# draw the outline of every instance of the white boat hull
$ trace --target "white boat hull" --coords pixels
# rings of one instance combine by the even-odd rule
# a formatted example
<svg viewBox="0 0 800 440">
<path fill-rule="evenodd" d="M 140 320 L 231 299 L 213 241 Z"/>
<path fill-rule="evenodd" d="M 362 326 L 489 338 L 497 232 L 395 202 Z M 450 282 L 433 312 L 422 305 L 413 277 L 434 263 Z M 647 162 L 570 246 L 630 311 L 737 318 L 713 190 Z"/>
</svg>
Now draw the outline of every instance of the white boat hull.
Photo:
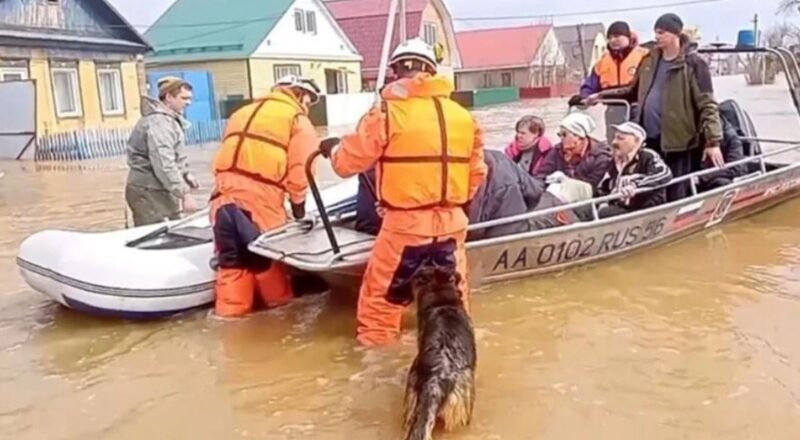
<svg viewBox="0 0 800 440">
<path fill-rule="evenodd" d="M 126 245 L 131 241 L 163 228 L 169 223 L 98 233 L 56 230 L 41 231 L 28 237 L 20 246 L 17 261 L 22 277 L 36 291 L 68 308 L 96 315 L 133 319 L 159 318 L 206 306 L 214 301 L 215 266 L 213 262 L 214 252 L 209 219 L 205 214 L 171 230 L 171 235 L 163 234 L 134 247 Z M 334 207 L 354 202 L 358 179 L 350 179 L 321 191 L 325 206 Z M 306 210 L 312 216 L 317 210 L 313 200 L 308 200 Z"/>
</svg>

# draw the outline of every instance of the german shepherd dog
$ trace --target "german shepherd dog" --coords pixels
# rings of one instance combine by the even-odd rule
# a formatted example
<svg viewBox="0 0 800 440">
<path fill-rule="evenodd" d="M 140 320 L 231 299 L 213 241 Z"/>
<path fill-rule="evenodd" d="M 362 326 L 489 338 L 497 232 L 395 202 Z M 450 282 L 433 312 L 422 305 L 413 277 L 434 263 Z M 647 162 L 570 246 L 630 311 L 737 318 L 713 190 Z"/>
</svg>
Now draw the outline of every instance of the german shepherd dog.
<svg viewBox="0 0 800 440">
<path fill-rule="evenodd" d="M 475 393 L 476 342 L 471 320 L 465 311 L 458 285 L 461 279 L 455 268 L 427 265 L 420 269 L 411 282 L 411 287 L 418 304 L 418 353 L 408 373 L 404 406 L 405 440 L 431 440 L 437 420 L 442 422 L 446 431 L 470 424 L 474 405 Z"/>
</svg>

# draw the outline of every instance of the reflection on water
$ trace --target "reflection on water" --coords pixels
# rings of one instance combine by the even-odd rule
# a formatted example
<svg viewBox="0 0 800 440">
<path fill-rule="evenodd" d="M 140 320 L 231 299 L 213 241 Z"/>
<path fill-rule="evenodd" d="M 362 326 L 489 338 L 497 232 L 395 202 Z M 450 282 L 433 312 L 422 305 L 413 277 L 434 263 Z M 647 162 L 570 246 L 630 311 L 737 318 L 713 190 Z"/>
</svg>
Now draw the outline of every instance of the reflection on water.
<svg viewBox="0 0 800 440">
<path fill-rule="evenodd" d="M 796 439 L 800 433 L 800 340 L 795 337 L 800 309 L 800 202 L 795 201 L 717 230 L 649 251 L 552 276 L 492 286 L 475 293 L 473 307 L 479 343 L 478 397 L 473 427 L 442 438 L 459 439 L 678 439 Z M 30 291 L 18 275 L 14 260 L 19 243 L 29 233 L 51 227 L 104 231 L 125 225 L 122 185 L 126 172 L 122 161 L 106 161 L 82 168 L 10 163 L 0 165 L 6 176 L 0 183 L 0 399 L 0 437 L 18 439 L 132 439 L 151 438 L 370 439 L 399 437 L 404 374 L 414 355 L 414 334 L 410 331 L 393 347 L 368 351 L 354 346 L 354 297 L 308 296 L 281 310 L 264 312 L 242 321 L 223 321 L 203 311 L 160 322 L 138 323 L 93 318 L 57 307 Z M 494 147 L 509 141 L 511 126 L 521 111 L 537 111 L 553 121 L 567 109 L 562 103 L 547 105 L 523 103 L 477 112 Z M 210 182 L 207 166 L 213 148 L 193 150 L 192 165 L 199 172 L 206 197 Z"/>
</svg>

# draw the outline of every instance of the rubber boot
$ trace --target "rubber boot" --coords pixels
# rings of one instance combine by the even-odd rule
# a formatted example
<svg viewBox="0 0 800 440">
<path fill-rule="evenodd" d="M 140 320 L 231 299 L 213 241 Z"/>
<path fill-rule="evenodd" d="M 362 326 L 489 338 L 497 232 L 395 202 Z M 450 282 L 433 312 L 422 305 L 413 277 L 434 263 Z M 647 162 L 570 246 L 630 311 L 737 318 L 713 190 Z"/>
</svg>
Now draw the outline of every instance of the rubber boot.
<svg viewBox="0 0 800 440">
<path fill-rule="evenodd" d="M 218 316 L 225 317 L 242 317 L 252 312 L 256 285 L 256 277 L 246 269 L 223 268 L 218 269 L 215 287 L 216 293 L 215 312 Z"/>
<path fill-rule="evenodd" d="M 289 277 L 283 265 L 282 264 L 273 262 L 269 269 L 255 274 L 255 279 L 259 293 L 265 305 L 269 308 L 278 307 L 289 303 L 294 297 Z"/>
</svg>

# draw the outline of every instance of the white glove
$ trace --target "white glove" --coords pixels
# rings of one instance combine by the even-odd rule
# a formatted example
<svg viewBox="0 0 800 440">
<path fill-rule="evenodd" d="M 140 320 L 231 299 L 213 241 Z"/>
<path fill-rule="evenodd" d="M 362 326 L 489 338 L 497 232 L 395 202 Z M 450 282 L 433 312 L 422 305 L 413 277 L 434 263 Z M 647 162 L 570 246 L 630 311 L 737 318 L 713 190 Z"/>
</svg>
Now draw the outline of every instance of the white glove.
<svg viewBox="0 0 800 440">
<path fill-rule="evenodd" d="M 555 171 L 557 172 L 552 173 L 546 177 L 545 182 L 548 185 L 559 183 L 563 182 L 567 177 L 564 173 L 560 171 Z"/>
</svg>

